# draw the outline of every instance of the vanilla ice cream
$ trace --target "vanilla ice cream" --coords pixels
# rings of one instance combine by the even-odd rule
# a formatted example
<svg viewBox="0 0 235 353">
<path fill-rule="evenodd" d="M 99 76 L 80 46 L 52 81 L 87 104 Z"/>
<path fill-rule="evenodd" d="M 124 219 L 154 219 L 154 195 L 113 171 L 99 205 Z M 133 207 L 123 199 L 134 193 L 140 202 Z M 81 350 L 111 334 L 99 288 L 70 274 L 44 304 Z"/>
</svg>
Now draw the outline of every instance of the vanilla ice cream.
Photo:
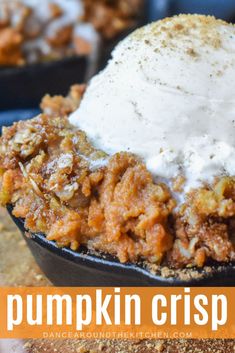
<svg viewBox="0 0 235 353">
<path fill-rule="evenodd" d="M 112 54 L 112 58 L 105 69 L 92 79 L 78 110 L 71 115 L 70 121 L 80 129 L 84 130 L 95 146 L 111 154 L 122 151 L 133 152 L 141 157 L 155 177 L 169 180 L 180 174 L 186 175 L 188 186 L 193 187 L 212 180 L 214 176 L 225 175 L 235 175 L 235 27 L 212 17 L 193 15 L 181 15 L 148 25 L 134 32 L 119 44 Z"/>
</svg>

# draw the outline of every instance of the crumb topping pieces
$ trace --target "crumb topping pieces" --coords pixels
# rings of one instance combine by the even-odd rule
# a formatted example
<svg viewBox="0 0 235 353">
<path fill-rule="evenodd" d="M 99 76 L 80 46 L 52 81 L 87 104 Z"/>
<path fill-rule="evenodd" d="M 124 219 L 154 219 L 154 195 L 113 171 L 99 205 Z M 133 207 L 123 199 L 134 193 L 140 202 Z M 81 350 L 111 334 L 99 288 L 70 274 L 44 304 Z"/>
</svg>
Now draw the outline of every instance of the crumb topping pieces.
<svg viewBox="0 0 235 353">
<path fill-rule="evenodd" d="M 14 216 L 24 218 L 26 228 L 31 232 L 43 232 L 49 240 L 55 240 L 59 246 L 68 246 L 75 251 L 83 244 L 92 252 L 107 253 L 117 256 L 121 262 L 131 261 L 136 262 L 140 261 L 153 273 L 157 273 L 165 277 L 179 277 L 183 279 L 198 278 L 199 274 L 193 266 L 203 267 L 211 259 L 221 262 L 229 262 L 235 260 L 235 243 L 233 234 L 235 229 L 235 177 L 219 176 L 210 184 L 189 191 L 180 206 L 173 193 L 181 193 L 185 180 L 182 176 L 175 178 L 170 187 L 163 182 L 155 181 L 142 159 L 131 153 L 121 152 L 109 156 L 94 147 L 84 132 L 75 128 L 69 122 L 67 116 L 56 117 L 56 112 L 63 111 L 63 101 L 67 110 L 69 101 L 74 106 L 75 91 L 78 105 L 84 89 L 80 85 L 73 88 L 67 98 L 46 97 L 43 105 L 46 110 L 49 106 L 54 108 L 50 115 L 44 113 L 33 119 L 19 122 L 8 128 L 4 128 L 0 143 L 0 201 L 1 205 L 12 204 Z M 213 269 L 207 266 L 200 275 L 210 274 Z"/>
</svg>

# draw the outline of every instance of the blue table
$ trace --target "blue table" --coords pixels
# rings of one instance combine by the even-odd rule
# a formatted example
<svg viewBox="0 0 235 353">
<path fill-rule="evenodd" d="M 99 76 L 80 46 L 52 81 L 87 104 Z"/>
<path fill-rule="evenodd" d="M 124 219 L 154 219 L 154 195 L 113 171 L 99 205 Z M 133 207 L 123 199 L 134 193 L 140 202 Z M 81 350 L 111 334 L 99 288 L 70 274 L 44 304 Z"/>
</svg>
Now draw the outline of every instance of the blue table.
<svg viewBox="0 0 235 353">
<path fill-rule="evenodd" d="M 21 120 L 29 119 L 34 117 L 40 113 L 40 110 L 38 109 L 22 109 L 20 110 L 1 111 L 0 112 L 0 131 L 3 125 L 4 126 L 8 126 L 12 124 L 13 122 Z"/>
<path fill-rule="evenodd" d="M 212 15 L 218 18 L 233 22 L 235 18 L 235 0 L 146 0 L 148 5 L 147 9 L 148 13 L 147 17 L 149 22 L 163 18 L 168 16 L 172 16 L 176 14 L 183 13 L 195 13 L 208 15 Z"/>
</svg>

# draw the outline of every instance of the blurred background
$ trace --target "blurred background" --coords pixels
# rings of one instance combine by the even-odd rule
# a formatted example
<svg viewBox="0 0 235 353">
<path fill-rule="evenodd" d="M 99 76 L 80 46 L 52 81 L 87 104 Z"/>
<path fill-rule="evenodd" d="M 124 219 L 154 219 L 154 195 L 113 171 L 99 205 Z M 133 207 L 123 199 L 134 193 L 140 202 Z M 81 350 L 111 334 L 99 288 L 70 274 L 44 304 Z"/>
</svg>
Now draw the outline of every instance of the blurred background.
<svg viewBox="0 0 235 353">
<path fill-rule="evenodd" d="M 0 0 L 0 126 L 10 124 L 16 120 L 30 118 L 39 112 L 39 106 L 42 96 L 47 93 L 65 95 L 72 84 L 87 82 L 91 77 L 105 66 L 110 56 L 111 51 L 120 40 L 136 28 L 149 22 L 180 13 L 196 13 L 213 15 L 231 22 L 235 22 L 235 0 L 120 0 Z"/>
<path fill-rule="evenodd" d="M 150 21 L 162 18 L 168 16 L 172 16 L 176 14 L 183 13 L 196 13 L 200 14 L 213 15 L 216 17 L 221 18 L 228 21 L 233 21 L 235 18 L 235 0 L 153 0 L 148 2 L 149 4 L 148 18 Z"/>
</svg>

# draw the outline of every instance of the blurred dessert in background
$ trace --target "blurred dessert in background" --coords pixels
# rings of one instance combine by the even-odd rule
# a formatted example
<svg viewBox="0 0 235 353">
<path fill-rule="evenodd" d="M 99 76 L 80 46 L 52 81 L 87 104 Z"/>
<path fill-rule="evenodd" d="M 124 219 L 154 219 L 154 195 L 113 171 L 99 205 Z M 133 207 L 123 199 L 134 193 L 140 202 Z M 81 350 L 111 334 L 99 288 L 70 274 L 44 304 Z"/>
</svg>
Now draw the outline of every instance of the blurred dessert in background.
<svg viewBox="0 0 235 353">
<path fill-rule="evenodd" d="M 121 32 L 134 25 L 142 10 L 144 2 L 143 0 L 84 0 L 85 12 L 85 20 L 92 23 L 97 30 L 99 32 L 107 39 L 112 38 Z"/>
<path fill-rule="evenodd" d="M 66 1 L 62 0 L 43 0 L 39 2 L 32 0 L 18 0 L 16 1 L 3 1 L 0 5 L 0 11 L 1 15 L 0 22 L 0 64 L 5 66 L 16 65 L 21 65 L 25 63 L 31 63 L 48 60 L 57 59 L 76 54 L 79 55 L 88 55 L 94 50 L 98 39 L 98 35 L 92 25 L 82 21 L 84 10 L 81 1 L 75 0 L 70 0 Z"/>
<path fill-rule="evenodd" d="M 96 50 L 99 40 L 99 31 L 103 37 L 113 38 L 113 37 L 133 24 L 138 13 L 141 0 L 119 0 L 114 2 L 104 1 L 74 0 L 43 0 L 39 2 L 36 0 L 15 0 L 11 1 L 3 0 L 0 4 L 0 65 L 5 66 L 12 66 L 56 59 L 74 55 L 88 55 Z"/>
</svg>

